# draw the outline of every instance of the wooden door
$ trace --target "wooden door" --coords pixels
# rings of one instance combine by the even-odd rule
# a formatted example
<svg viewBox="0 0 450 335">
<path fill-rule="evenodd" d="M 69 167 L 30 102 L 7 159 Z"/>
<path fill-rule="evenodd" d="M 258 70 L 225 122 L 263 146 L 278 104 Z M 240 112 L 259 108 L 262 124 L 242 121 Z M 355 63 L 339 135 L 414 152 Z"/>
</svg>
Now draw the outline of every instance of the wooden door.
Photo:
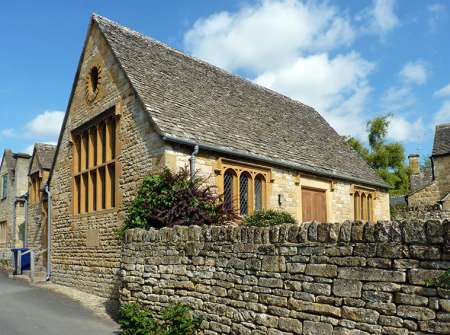
<svg viewBox="0 0 450 335">
<path fill-rule="evenodd" d="M 326 222 L 327 218 L 326 211 L 327 213 L 326 204 L 326 192 L 322 190 L 313 189 L 307 188 L 302 188 L 302 216 L 303 222 L 309 222 L 314 220 L 321 222 Z"/>
</svg>

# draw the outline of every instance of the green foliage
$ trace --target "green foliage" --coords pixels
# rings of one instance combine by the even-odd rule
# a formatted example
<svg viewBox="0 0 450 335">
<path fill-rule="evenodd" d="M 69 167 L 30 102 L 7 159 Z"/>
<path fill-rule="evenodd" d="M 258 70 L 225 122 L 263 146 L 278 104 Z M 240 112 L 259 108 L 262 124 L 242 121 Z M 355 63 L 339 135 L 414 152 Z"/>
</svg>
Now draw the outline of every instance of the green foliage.
<svg viewBox="0 0 450 335">
<path fill-rule="evenodd" d="M 160 228 L 165 226 L 186 225 L 203 225 L 222 224 L 235 218 L 233 211 L 226 208 L 220 198 L 213 190 L 212 186 L 206 186 L 206 180 L 196 176 L 191 177 L 188 169 L 182 169 L 176 173 L 171 172 L 169 169 L 165 169 L 160 175 L 155 175 L 149 176 L 144 179 L 136 197 L 129 208 L 127 213 L 127 217 L 121 233 L 124 233 L 127 229 L 136 228 L 142 228 L 147 229 L 151 227 Z"/>
<path fill-rule="evenodd" d="M 284 211 L 268 210 L 261 211 L 257 211 L 252 215 L 245 218 L 245 223 L 248 225 L 261 227 L 265 226 L 269 226 L 283 224 L 295 224 L 296 222 L 293 216 L 289 213 Z"/>
<path fill-rule="evenodd" d="M 121 309 L 121 318 L 119 322 L 120 327 L 123 331 L 123 335 L 144 335 L 155 334 L 156 328 L 157 330 L 157 325 L 152 316 L 150 312 L 136 304 L 125 304 Z"/>
<path fill-rule="evenodd" d="M 411 172 L 409 168 L 405 163 L 405 151 L 403 145 L 399 143 L 386 143 L 386 137 L 389 126 L 389 121 L 390 115 L 375 118 L 367 123 L 369 148 L 367 148 L 359 141 L 352 137 L 347 138 L 347 143 L 363 157 L 368 162 L 371 167 L 375 169 L 383 180 L 392 187 L 390 193 L 394 195 L 401 195 L 406 194 L 409 190 L 409 180 Z"/>
<path fill-rule="evenodd" d="M 121 318 L 119 322 L 124 335 L 195 335 L 200 328 L 202 322 L 202 318 L 194 315 L 189 307 L 179 304 L 172 305 L 163 310 L 159 318 L 154 318 L 148 310 L 136 304 L 126 304 L 121 309 Z"/>
<path fill-rule="evenodd" d="M 448 270 L 436 278 L 431 280 L 427 280 L 426 283 L 427 286 L 434 286 L 450 289 L 450 269 Z"/>
<path fill-rule="evenodd" d="M 200 327 L 203 320 L 201 317 L 194 315 L 189 307 L 179 304 L 170 306 L 163 311 L 162 315 L 160 327 L 161 331 L 155 334 L 168 335 L 194 335 Z"/>
</svg>

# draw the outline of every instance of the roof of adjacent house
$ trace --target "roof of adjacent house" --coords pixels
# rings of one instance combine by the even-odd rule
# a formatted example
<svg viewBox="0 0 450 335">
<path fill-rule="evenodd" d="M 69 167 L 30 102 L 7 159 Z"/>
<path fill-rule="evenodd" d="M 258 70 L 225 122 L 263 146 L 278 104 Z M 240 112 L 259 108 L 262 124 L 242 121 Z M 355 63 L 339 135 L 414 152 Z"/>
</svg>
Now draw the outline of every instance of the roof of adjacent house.
<svg viewBox="0 0 450 335">
<path fill-rule="evenodd" d="M 450 154 L 450 124 L 443 124 L 436 126 L 434 141 L 432 153 L 432 156 L 437 156 Z"/>
<path fill-rule="evenodd" d="M 91 23 L 99 27 L 116 58 L 129 80 L 144 108 L 149 114 L 157 131 L 165 140 L 179 140 L 209 148 L 222 150 L 238 155 L 245 155 L 258 159 L 269 160 L 275 164 L 290 166 L 296 169 L 384 188 L 389 187 L 368 165 L 324 119 L 317 111 L 306 105 L 197 59 L 193 58 L 152 39 L 97 15 L 93 15 Z"/>
<path fill-rule="evenodd" d="M 37 159 L 39 163 L 40 168 L 44 170 L 50 170 L 52 167 L 56 149 L 55 145 L 40 143 L 36 143 L 33 152 L 32 159 L 30 163 L 30 169 L 29 174 L 31 174 L 35 172 L 36 171 L 32 171 L 32 160 Z"/>
<path fill-rule="evenodd" d="M 3 155 L 0 167 L 4 164 L 6 164 L 10 177 L 13 177 L 15 172 L 17 160 L 17 158 L 29 159 L 30 157 L 31 156 L 25 153 L 15 153 L 10 149 L 5 149 Z"/>
</svg>

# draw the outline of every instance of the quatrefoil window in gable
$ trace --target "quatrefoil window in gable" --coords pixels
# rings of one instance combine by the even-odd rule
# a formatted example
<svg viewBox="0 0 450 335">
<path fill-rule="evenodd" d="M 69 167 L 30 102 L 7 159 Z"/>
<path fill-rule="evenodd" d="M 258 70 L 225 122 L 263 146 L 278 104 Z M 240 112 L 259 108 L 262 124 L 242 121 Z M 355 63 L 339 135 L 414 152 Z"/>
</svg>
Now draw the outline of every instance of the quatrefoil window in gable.
<svg viewBox="0 0 450 335">
<path fill-rule="evenodd" d="M 99 90 L 101 83 L 101 68 L 98 66 L 93 66 L 89 71 L 89 72 L 86 77 L 86 93 L 87 99 L 90 103 L 91 102 L 98 96 Z"/>
</svg>

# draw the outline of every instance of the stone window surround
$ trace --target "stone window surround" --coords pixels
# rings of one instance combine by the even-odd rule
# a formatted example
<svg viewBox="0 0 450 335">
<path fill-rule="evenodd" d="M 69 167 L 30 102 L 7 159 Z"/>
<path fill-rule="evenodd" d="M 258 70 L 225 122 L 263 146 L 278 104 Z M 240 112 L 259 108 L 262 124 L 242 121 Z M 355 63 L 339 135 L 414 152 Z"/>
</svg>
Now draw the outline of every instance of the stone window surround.
<svg viewBox="0 0 450 335">
<path fill-rule="evenodd" d="M 237 213 L 240 213 L 240 189 L 239 184 L 240 176 L 244 174 L 249 177 L 248 194 L 248 215 L 250 215 L 254 212 L 255 204 L 254 184 L 257 177 L 262 177 L 262 209 L 266 209 L 268 206 L 268 194 L 270 194 L 270 183 L 273 182 L 271 169 L 267 167 L 255 164 L 224 158 L 219 158 L 216 162 L 216 166 L 215 170 L 216 176 L 216 183 L 219 193 L 220 194 L 224 194 L 224 176 L 227 171 L 231 171 L 234 175 L 233 182 L 233 196 L 234 194 L 233 207 Z"/>
<path fill-rule="evenodd" d="M 77 128 L 72 131 L 72 138 L 71 142 L 72 146 L 72 215 L 89 215 L 112 210 L 116 208 L 120 205 L 121 197 L 119 193 L 119 188 L 120 166 L 118 158 L 121 149 L 119 132 L 120 126 L 120 106 L 114 105 Z M 99 132 L 103 130 L 103 124 L 105 127 L 106 136 Z M 115 130 L 112 135 L 111 130 Z M 110 188 L 110 192 L 106 191 Z"/>
<path fill-rule="evenodd" d="M 358 185 L 352 184 L 350 194 L 353 200 L 353 204 L 354 220 L 359 221 L 374 221 L 374 211 L 375 201 L 377 198 L 377 194 L 375 189 Z M 365 200 L 363 203 L 363 198 Z"/>
</svg>

